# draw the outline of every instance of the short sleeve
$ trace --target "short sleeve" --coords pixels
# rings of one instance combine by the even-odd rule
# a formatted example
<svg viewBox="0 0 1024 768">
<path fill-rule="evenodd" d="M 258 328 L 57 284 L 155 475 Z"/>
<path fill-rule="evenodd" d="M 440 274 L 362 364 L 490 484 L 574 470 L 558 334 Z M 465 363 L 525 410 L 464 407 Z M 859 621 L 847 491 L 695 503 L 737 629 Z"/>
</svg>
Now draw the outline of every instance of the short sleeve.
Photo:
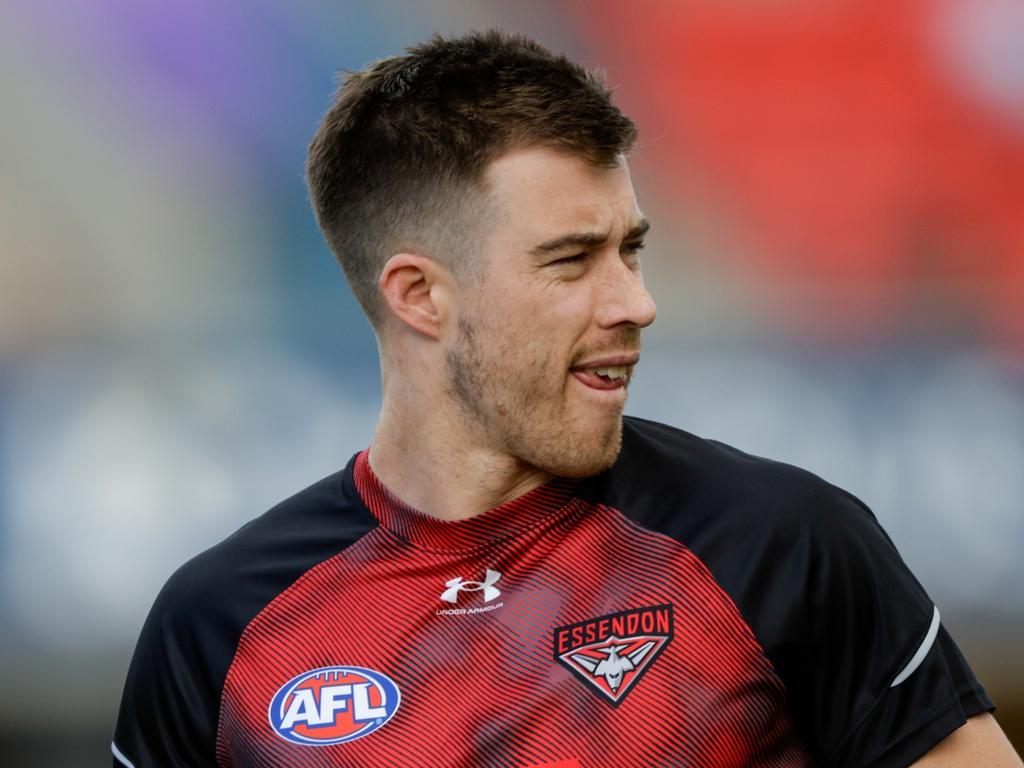
<svg viewBox="0 0 1024 768">
<path fill-rule="evenodd" d="M 355 456 L 344 469 L 304 489 L 247 524 L 220 543 L 189 560 L 174 573 L 159 594 L 143 626 L 127 676 L 112 745 L 115 767 L 149 768 L 153 766 L 213 766 L 217 764 L 217 743 L 223 685 L 246 627 L 266 606 L 310 569 L 349 547 L 377 525 L 361 502 L 352 479 Z"/>
<path fill-rule="evenodd" d="M 629 511 L 635 522 L 677 540 L 699 557 L 734 604 L 784 685 L 798 735 L 820 766 L 908 766 L 972 716 L 995 708 L 942 624 L 940 610 L 918 582 L 868 508 L 856 498 L 804 469 L 750 455 L 717 441 L 703 440 L 673 428 L 637 419 L 624 420 L 623 457 L 607 478 L 589 488 L 590 497 Z"/>
<path fill-rule="evenodd" d="M 120 706 L 112 747 L 114 768 L 147 768 L 151 766 L 215 766 L 214 748 L 218 703 L 216 685 L 208 673 L 203 650 L 204 640 L 200 608 L 190 594 L 180 570 L 170 579 L 157 598 L 143 627 L 129 669 Z"/>
<path fill-rule="evenodd" d="M 808 585 L 809 652 L 793 697 L 802 697 L 803 732 L 812 739 L 823 764 L 833 766 L 907 766 L 974 715 L 994 707 L 941 622 L 941 614 L 866 506 L 837 489 L 838 500 L 815 514 L 809 538 Z"/>
</svg>

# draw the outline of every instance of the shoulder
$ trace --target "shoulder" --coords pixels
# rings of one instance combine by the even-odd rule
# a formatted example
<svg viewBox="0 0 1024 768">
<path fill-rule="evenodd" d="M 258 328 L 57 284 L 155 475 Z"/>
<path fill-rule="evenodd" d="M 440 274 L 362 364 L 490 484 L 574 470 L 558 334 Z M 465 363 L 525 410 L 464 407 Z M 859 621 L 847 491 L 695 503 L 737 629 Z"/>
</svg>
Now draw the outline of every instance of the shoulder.
<svg viewBox="0 0 1024 768">
<path fill-rule="evenodd" d="M 348 547 L 377 525 L 354 489 L 350 466 L 307 487 L 246 524 L 227 538 L 187 561 L 168 580 L 157 599 L 154 610 L 165 612 L 167 621 L 192 623 L 211 617 L 221 627 L 230 625 L 239 632 L 255 614 L 306 571 Z"/>
<path fill-rule="evenodd" d="M 625 418 L 622 450 L 616 464 L 595 485 L 595 492 L 640 523 L 696 543 L 716 531 L 732 540 L 774 534 L 790 539 L 801 532 L 827 538 L 848 526 L 877 525 L 871 512 L 859 499 L 809 471 L 786 463 L 752 455 L 721 442 L 705 439 L 671 426 L 643 419 Z"/>
<path fill-rule="evenodd" d="M 752 455 L 720 442 L 704 439 L 667 425 L 638 419 L 626 419 L 621 457 L 600 484 L 602 500 L 645 528 L 672 537 L 695 553 L 744 610 L 753 586 L 779 597 L 773 608 L 796 601 L 808 605 L 831 598 L 842 584 L 872 581 L 892 570 L 907 571 L 901 557 L 869 508 L 856 497 L 807 470 L 785 463 Z"/>
<path fill-rule="evenodd" d="M 867 604 L 886 583 L 902 585 L 904 611 L 915 621 L 930 621 L 932 604 L 869 509 L 856 497 L 804 469 L 749 454 L 719 442 L 703 439 L 670 426 L 630 418 L 625 425 L 621 458 L 594 489 L 601 502 L 615 508 L 640 527 L 674 539 L 697 556 L 736 605 L 771 656 L 780 644 L 814 642 L 821 629 L 814 617 L 823 615 L 821 608 L 837 601 L 854 608 Z"/>
<path fill-rule="evenodd" d="M 589 482 L 593 500 L 616 508 L 637 525 L 675 540 L 697 555 L 735 605 L 785 685 L 799 730 L 825 765 L 877 764 L 907 764 L 971 715 L 992 705 L 944 629 L 938 629 L 938 611 L 868 508 L 857 498 L 804 469 L 762 458 L 654 421 L 625 419 L 621 456 L 612 469 Z"/>
<path fill-rule="evenodd" d="M 355 491 L 349 467 L 316 483 L 269 510 L 221 542 L 183 564 L 164 585 L 143 626 L 127 676 L 115 733 L 115 745 L 138 764 L 213 764 L 221 688 L 246 626 L 273 600 L 312 567 L 351 546 L 376 525 Z"/>
</svg>

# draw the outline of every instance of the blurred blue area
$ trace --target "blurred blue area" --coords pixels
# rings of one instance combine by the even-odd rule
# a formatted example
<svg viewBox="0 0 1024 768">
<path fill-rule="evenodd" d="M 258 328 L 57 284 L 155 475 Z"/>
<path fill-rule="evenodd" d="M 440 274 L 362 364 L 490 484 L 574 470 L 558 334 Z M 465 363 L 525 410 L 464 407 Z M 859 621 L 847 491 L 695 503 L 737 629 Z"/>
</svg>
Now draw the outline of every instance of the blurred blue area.
<svg viewBox="0 0 1024 768">
<path fill-rule="evenodd" d="M 28 728 L 47 704 L 39 679 L 62 679 L 71 721 L 103 728 L 110 721 L 130 651 L 152 598 L 176 566 L 289 494 L 339 468 L 370 440 L 378 406 L 376 349 L 372 335 L 316 228 L 302 183 L 306 146 L 331 97 L 338 69 L 356 69 L 439 31 L 494 26 L 519 29 L 596 66 L 603 55 L 583 45 L 577 4 L 428 3 L 136 2 L 21 2 L 0 7 L 0 96 L 7 107 L 0 134 L 5 149 L 0 184 L 0 618 L 0 680 L 8 729 Z M 1024 619 L 1024 361 L 1019 349 L 993 349 L 950 309 L 944 323 L 867 345 L 792 333 L 792 316 L 776 324 L 757 292 L 777 289 L 755 275 L 716 269 L 686 229 L 688 203 L 641 155 L 636 162 L 639 196 L 656 224 L 644 267 L 660 310 L 633 388 L 629 411 L 808 468 L 859 496 L 873 508 L 919 577 L 967 641 L 1019 649 Z M 637 94 L 651 83 L 615 83 Z M 998 663 L 1020 670 L 1019 652 Z M 930 303 L 926 319 L 944 314 Z"/>
</svg>

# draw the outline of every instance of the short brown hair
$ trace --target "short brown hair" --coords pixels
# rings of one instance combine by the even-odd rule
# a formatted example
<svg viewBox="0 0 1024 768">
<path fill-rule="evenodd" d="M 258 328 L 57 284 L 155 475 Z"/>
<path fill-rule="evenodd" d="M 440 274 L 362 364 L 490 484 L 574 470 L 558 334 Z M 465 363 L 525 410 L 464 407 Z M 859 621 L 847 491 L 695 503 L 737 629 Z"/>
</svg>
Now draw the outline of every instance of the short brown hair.
<svg viewBox="0 0 1024 768">
<path fill-rule="evenodd" d="M 526 37 L 491 31 L 447 39 L 439 35 L 399 56 L 379 61 L 362 71 L 347 73 L 309 148 L 307 180 L 318 223 L 371 323 L 377 328 L 383 315 L 376 282 L 387 258 L 404 250 L 426 254 L 453 268 L 460 267 L 461 250 L 482 216 L 483 178 L 487 164 L 509 150 L 534 146 L 564 149 L 594 165 L 610 166 L 633 146 L 636 126 L 611 103 L 611 94 L 600 77 Z"/>
</svg>

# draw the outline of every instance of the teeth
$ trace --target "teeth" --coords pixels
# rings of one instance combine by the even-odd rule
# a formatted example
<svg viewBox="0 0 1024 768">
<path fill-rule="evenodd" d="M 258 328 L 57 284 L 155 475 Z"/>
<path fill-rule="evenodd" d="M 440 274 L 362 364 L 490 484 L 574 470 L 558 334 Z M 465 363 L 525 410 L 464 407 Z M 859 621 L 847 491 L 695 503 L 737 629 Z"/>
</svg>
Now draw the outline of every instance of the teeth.
<svg viewBox="0 0 1024 768">
<path fill-rule="evenodd" d="M 625 366 L 611 366 L 609 367 L 595 368 L 594 371 L 597 375 L 612 379 L 620 379 L 625 378 L 628 368 Z"/>
</svg>

